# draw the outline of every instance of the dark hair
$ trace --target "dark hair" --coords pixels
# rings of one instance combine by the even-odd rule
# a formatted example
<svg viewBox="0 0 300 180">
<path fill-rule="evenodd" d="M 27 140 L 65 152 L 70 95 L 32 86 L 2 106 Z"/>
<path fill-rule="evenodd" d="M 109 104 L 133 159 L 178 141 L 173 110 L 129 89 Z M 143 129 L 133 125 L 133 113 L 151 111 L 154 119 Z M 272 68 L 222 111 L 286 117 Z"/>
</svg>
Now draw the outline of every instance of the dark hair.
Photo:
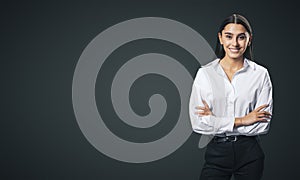
<svg viewBox="0 0 300 180">
<path fill-rule="evenodd" d="M 252 29 L 248 20 L 243 16 L 239 14 L 232 14 L 232 15 L 226 18 L 222 23 L 220 27 L 218 32 L 222 34 L 222 30 L 226 27 L 225 26 L 230 23 L 240 24 L 244 26 L 248 33 L 252 36 Z M 222 45 L 221 45 L 218 36 L 217 39 L 217 43 L 215 51 L 215 53 L 217 56 L 217 57 L 221 59 L 222 58 L 225 56 L 225 52 Z M 244 53 L 244 57 L 246 57 L 248 59 L 253 60 L 253 43 L 251 42 L 250 46 L 247 46 L 247 48 L 245 52 Z"/>
</svg>

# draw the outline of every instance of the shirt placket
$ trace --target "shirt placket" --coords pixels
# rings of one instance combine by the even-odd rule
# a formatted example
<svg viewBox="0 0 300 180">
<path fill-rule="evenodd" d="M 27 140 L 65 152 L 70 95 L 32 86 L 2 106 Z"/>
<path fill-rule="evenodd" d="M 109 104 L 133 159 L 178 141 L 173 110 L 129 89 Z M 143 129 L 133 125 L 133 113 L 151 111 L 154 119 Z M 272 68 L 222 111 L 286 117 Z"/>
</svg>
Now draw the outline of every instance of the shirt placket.
<svg viewBox="0 0 300 180">
<path fill-rule="evenodd" d="M 227 96 L 226 99 L 227 115 L 234 118 L 235 116 L 235 108 L 236 90 L 236 84 L 238 77 L 239 73 L 243 70 L 242 69 L 238 71 L 233 75 L 231 82 L 229 80 L 224 71 L 225 76 Z M 227 136 L 234 134 L 234 132 L 232 133 L 226 133 Z"/>
<path fill-rule="evenodd" d="M 228 114 L 230 117 L 235 117 L 235 107 L 234 103 L 235 97 L 235 88 L 232 80 L 231 84 L 227 79 L 228 93 L 228 95 L 226 99 L 227 104 L 227 108 Z"/>
</svg>

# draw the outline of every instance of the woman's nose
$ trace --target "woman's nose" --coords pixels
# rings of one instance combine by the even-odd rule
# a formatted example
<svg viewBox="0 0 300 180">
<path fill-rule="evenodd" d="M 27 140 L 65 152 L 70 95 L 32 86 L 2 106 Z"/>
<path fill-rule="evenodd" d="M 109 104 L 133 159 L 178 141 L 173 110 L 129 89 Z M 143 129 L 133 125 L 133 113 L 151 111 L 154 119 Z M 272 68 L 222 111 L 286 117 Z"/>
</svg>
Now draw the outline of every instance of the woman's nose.
<svg viewBox="0 0 300 180">
<path fill-rule="evenodd" d="M 238 42 L 237 38 L 233 38 L 232 45 L 234 46 L 238 46 Z"/>
</svg>

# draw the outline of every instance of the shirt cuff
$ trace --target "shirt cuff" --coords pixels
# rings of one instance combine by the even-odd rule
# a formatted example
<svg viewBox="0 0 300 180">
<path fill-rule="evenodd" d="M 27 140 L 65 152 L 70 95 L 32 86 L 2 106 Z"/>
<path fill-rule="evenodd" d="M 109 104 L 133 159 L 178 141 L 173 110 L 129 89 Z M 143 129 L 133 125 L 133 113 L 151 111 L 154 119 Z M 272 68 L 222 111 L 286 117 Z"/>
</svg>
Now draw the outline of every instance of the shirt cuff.
<svg viewBox="0 0 300 180">
<path fill-rule="evenodd" d="M 215 122 L 215 127 L 214 125 L 215 129 L 216 127 L 215 132 L 222 133 L 229 132 L 233 132 L 234 125 L 235 119 L 234 117 L 224 117 L 220 118 L 217 118 Z"/>
</svg>

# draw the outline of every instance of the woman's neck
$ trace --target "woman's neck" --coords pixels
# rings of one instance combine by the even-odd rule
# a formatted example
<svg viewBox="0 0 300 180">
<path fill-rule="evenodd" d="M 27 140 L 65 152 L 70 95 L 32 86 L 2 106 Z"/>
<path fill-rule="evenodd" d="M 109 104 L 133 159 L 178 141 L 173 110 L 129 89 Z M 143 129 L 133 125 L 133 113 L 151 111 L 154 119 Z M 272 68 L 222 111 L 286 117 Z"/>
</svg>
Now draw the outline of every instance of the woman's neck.
<svg viewBox="0 0 300 180">
<path fill-rule="evenodd" d="M 225 57 L 220 60 L 220 64 L 221 64 L 223 68 L 228 69 L 226 70 L 236 71 L 242 68 L 243 67 L 244 59 L 243 57 L 236 59 L 229 58 L 225 56 Z"/>
</svg>

